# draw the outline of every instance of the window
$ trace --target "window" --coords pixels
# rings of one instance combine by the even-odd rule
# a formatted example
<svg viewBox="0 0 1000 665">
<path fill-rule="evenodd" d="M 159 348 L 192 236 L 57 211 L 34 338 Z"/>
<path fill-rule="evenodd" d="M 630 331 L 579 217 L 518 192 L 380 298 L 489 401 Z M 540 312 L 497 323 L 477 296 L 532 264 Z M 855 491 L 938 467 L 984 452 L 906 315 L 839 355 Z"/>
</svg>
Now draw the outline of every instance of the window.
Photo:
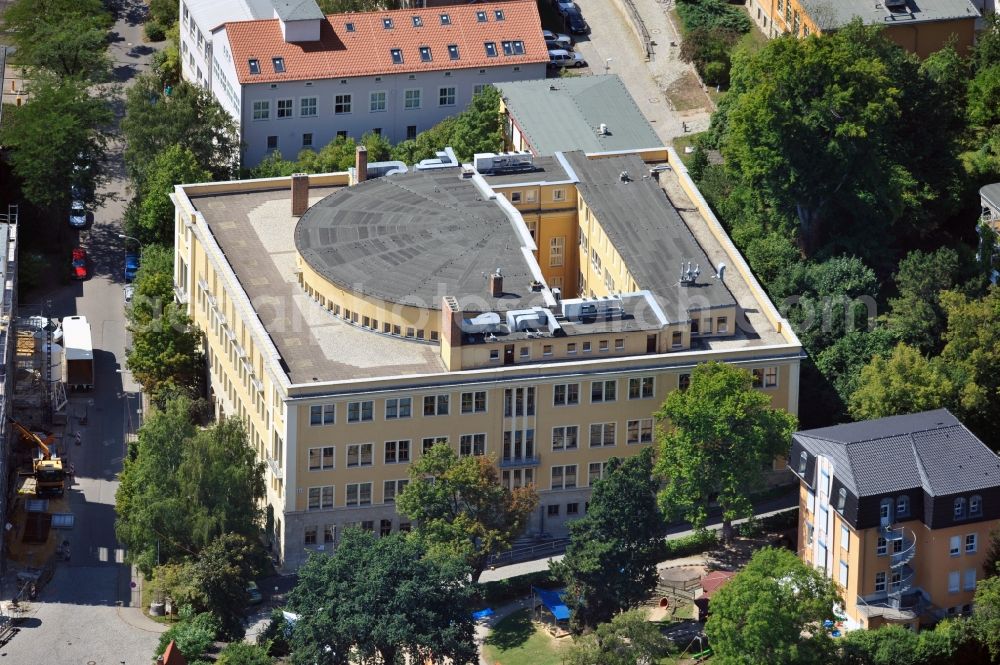
<svg viewBox="0 0 1000 665">
<path fill-rule="evenodd" d="M 654 377 L 647 377 L 629 378 L 629 388 L 628 399 L 645 399 L 654 397 Z"/>
<path fill-rule="evenodd" d="M 353 22 L 349 22 L 345 24 L 345 28 L 346 32 L 351 33 L 355 32 L 355 25 Z"/>
<path fill-rule="evenodd" d="M 251 75 L 256 75 L 260 74 L 260 67 L 259 60 L 255 59 L 248 59 L 248 65 L 249 71 Z"/>
<path fill-rule="evenodd" d="M 846 503 L 847 492 L 845 488 L 841 487 L 838 491 L 837 508 L 838 512 L 843 513 Z"/>
<path fill-rule="evenodd" d="M 566 504 L 566 514 L 567 516 L 571 515 L 575 515 L 579 514 L 579 504 L 575 502 Z"/>
<path fill-rule="evenodd" d="M 441 394 L 439 395 L 430 395 L 424 396 L 423 401 L 424 406 L 423 411 L 424 416 L 433 416 L 448 415 L 449 411 L 449 394 Z"/>
<path fill-rule="evenodd" d="M 954 500 L 953 511 L 954 519 L 957 520 L 964 519 L 966 516 L 966 499 L 961 497 Z"/>
<path fill-rule="evenodd" d="M 555 517 L 559 516 L 560 512 L 560 504 L 552 504 L 547 506 L 547 517 Z"/>
<path fill-rule="evenodd" d="M 313 144 L 313 133 L 303 133 L 302 142 L 302 147 L 311 147 Z"/>
<path fill-rule="evenodd" d="M 456 87 L 443 87 L 439 89 L 439 106 L 454 106 L 456 103 Z"/>
<path fill-rule="evenodd" d="M 885 592 L 886 588 L 886 572 L 878 572 L 875 576 L 874 592 Z"/>
<path fill-rule="evenodd" d="M 686 373 L 684 374 L 680 374 L 678 380 L 678 389 L 682 391 L 689 389 L 691 375 Z"/>
<path fill-rule="evenodd" d="M 556 202 L 565 201 L 565 190 L 560 188 L 552 190 L 552 201 Z"/>
<path fill-rule="evenodd" d="M 409 110 L 420 109 L 421 105 L 421 89 L 410 89 L 404 91 L 404 108 Z"/>
<path fill-rule="evenodd" d="M 364 443 L 362 444 L 347 444 L 347 467 L 373 466 L 373 443 Z"/>
<path fill-rule="evenodd" d="M 846 525 L 841 524 L 840 537 L 840 547 L 845 551 L 849 551 L 850 537 L 850 532 Z"/>
<path fill-rule="evenodd" d="M 683 336 L 681 331 L 674 331 L 672 334 L 672 340 L 671 338 L 672 347 L 677 348 L 683 346 Z"/>
<path fill-rule="evenodd" d="M 308 448 L 308 467 L 310 471 L 331 469 L 335 468 L 335 446 L 327 446 L 325 447 Z"/>
<path fill-rule="evenodd" d="M 346 506 L 355 506 L 370 505 L 372 502 L 372 482 L 360 483 L 348 484 L 346 487 Z"/>
<path fill-rule="evenodd" d="M 880 522 L 883 524 L 887 524 L 891 522 L 891 514 L 893 502 L 892 499 L 883 499 L 880 503 Z M 824 470 L 823 475 L 827 479 L 828 477 Z"/>
<path fill-rule="evenodd" d="M 523 41 L 519 40 L 515 40 L 512 42 L 513 54 L 516 55 L 524 55 L 525 51 L 524 49 L 524 45 Z"/>
<path fill-rule="evenodd" d="M 335 422 L 335 404 L 322 404 L 320 405 L 312 405 L 310 408 L 310 426 L 329 425 Z"/>
<path fill-rule="evenodd" d="M 432 56 L 430 47 L 426 46 L 419 47 L 419 52 L 421 61 L 426 62 L 432 61 Z"/>
<path fill-rule="evenodd" d="M 497 50 L 495 42 L 485 42 L 484 46 L 487 57 L 497 57 Z"/>
<path fill-rule="evenodd" d="M 412 19 L 412 23 L 414 27 L 422 27 L 423 24 L 422 19 L 420 16 L 413 16 Z"/>
<path fill-rule="evenodd" d="M 959 556 L 961 549 L 961 536 L 951 536 L 949 542 L 949 552 L 950 556 Z"/>
<path fill-rule="evenodd" d="M 440 14 L 440 24 L 444 26 L 449 25 L 451 24 L 450 15 L 446 13 L 442 14 Z"/>
<path fill-rule="evenodd" d="M 563 236 L 558 236 L 550 238 L 549 263 L 550 267 L 560 267 L 564 265 L 565 237 Z"/>
<path fill-rule="evenodd" d="M 461 435 L 460 440 L 460 456 L 481 456 L 485 455 L 486 447 L 486 433 Z"/>
<path fill-rule="evenodd" d="M 404 60 L 402 50 L 397 48 L 398 49 L 390 49 L 391 57 L 393 64 L 403 64 Z"/>
<path fill-rule="evenodd" d="M 586 341 L 582 343 L 582 352 L 587 353 L 591 352 L 592 348 L 592 343 L 588 341 Z"/>
<path fill-rule="evenodd" d="M 625 348 L 625 342 L 623 338 L 615 338 L 615 351 L 623 351 Z"/>
<path fill-rule="evenodd" d="M 388 17 L 384 17 L 382 20 L 383 26 L 383 28 L 388 30 L 393 28 L 393 22 L 392 18 Z"/>
<path fill-rule="evenodd" d="M 513 42 L 509 41 L 502 41 L 501 46 L 505 56 L 509 56 L 513 55 Z"/>
<path fill-rule="evenodd" d="M 980 495 L 972 495 L 969 500 L 969 516 L 974 517 L 981 516 L 982 510 L 982 500 Z"/>
<path fill-rule="evenodd" d="M 417 135 L 417 125 L 408 125 L 406 128 L 406 140 L 414 140 Z"/>
<path fill-rule="evenodd" d="M 411 415 L 412 398 L 408 397 L 390 398 L 386 400 L 385 411 L 385 419 L 396 419 L 409 418 Z"/>
<path fill-rule="evenodd" d="M 798 471 L 799 475 L 804 475 L 806 472 L 808 457 L 808 453 L 805 451 L 801 451 L 799 459 Z"/>
<path fill-rule="evenodd" d="M 499 9 L 495 9 L 497 10 L 494 10 L 494 14 L 495 20 L 499 21 L 503 21 L 505 18 L 503 10 Z"/>
<path fill-rule="evenodd" d="M 627 422 L 627 444 L 638 444 L 651 443 L 653 439 L 653 418 L 645 418 L 647 419 L 631 420 Z"/>
<path fill-rule="evenodd" d="M 764 372 L 763 387 L 767 388 L 776 387 L 778 384 L 778 367 L 765 367 Z"/>
<path fill-rule="evenodd" d="M 387 96 L 385 91 L 370 92 L 370 112 L 382 112 L 386 111 L 387 104 L 386 103 Z"/>
<path fill-rule="evenodd" d="M 310 527 L 306 527 L 304 533 L 304 545 L 315 545 L 317 541 L 317 535 L 318 529 L 315 525 Z"/>
<path fill-rule="evenodd" d="M 566 348 L 567 354 L 571 355 L 575 355 L 577 351 L 577 347 L 576 343 L 568 343 Z"/>
<path fill-rule="evenodd" d="M 505 389 L 504 396 L 504 417 L 518 416 L 525 415 L 531 416 L 535 415 L 535 387 L 526 387 L 528 388 Z"/>
<path fill-rule="evenodd" d="M 576 488 L 577 465 L 573 465 L 557 466 L 553 466 L 551 470 L 551 490 L 568 489 Z"/>
<path fill-rule="evenodd" d="M 300 117 L 315 117 L 317 114 L 317 97 L 308 97 L 300 99 Z"/>
<path fill-rule="evenodd" d="M 336 525 L 329 524 L 324 526 L 324 543 L 331 544 L 335 542 L 336 536 Z"/>
<path fill-rule="evenodd" d="M 569 426 L 558 426 L 553 428 L 552 441 L 552 451 L 576 450 L 578 446 L 578 426 L 571 425 Z"/>
<path fill-rule="evenodd" d="M 493 361 L 499 360 L 499 350 L 495 349 L 491 349 L 493 350 L 490 350 L 490 360 Z"/>
<path fill-rule="evenodd" d="M 611 402 L 616 401 L 616 380 L 608 380 L 604 381 L 597 381 L 591 382 L 591 403 Z"/>
<path fill-rule="evenodd" d="M 347 114 L 351 113 L 352 103 L 352 94 L 340 94 L 335 96 L 335 102 L 334 106 L 335 114 Z"/>
<path fill-rule="evenodd" d="M 879 536 L 877 540 L 877 544 L 876 551 L 877 556 L 885 556 L 887 553 L 887 540 L 883 537 Z"/>
<path fill-rule="evenodd" d="M 384 464 L 406 463 L 410 461 L 410 440 L 397 440 L 393 441 L 386 441 L 384 445 Z"/>
<path fill-rule="evenodd" d="M 968 591 L 974 591 L 976 588 L 976 575 L 977 571 L 976 568 L 969 568 L 964 571 L 963 580 L 963 590 Z"/>
<path fill-rule="evenodd" d="M 590 447 L 616 446 L 616 423 L 612 422 L 610 423 L 595 423 L 590 425 Z"/>
<path fill-rule="evenodd" d="M 966 535 L 965 540 L 965 554 L 974 554 L 977 550 L 977 534 L 974 533 Z"/>
<path fill-rule="evenodd" d="M 486 391 L 477 391 L 473 392 L 463 392 L 461 395 L 461 414 L 481 413 L 485 413 L 487 409 L 486 405 L 487 395 Z"/>
<path fill-rule="evenodd" d="M 605 468 L 606 462 L 595 462 L 588 465 L 588 486 L 592 486 L 599 480 L 603 478 L 603 473 Z"/>
<path fill-rule="evenodd" d="M 293 107 L 294 101 L 291 99 L 278 99 L 276 106 L 276 118 L 289 118 L 293 117 Z"/>
<path fill-rule="evenodd" d="M 441 443 L 447 445 L 448 443 L 448 437 L 443 437 L 439 436 L 437 437 L 426 437 L 422 439 L 422 454 L 427 454 L 434 445 Z"/>
<path fill-rule="evenodd" d="M 272 152 L 278 150 L 278 137 L 275 135 L 269 135 L 266 140 L 267 151 Z"/>
<path fill-rule="evenodd" d="M 846 589 L 848 585 L 848 576 L 849 568 L 848 564 L 844 561 L 840 561 L 839 578 L 840 585 Z"/>
<path fill-rule="evenodd" d="M 386 480 L 383 484 L 383 503 L 394 503 L 396 497 L 404 490 L 408 483 L 408 480 L 403 479 L 401 480 Z"/>
<path fill-rule="evenodd" d="M 719 333 L 724 333 L 728 332 L 728 324 L 727 317 L 718 317 L 716 327 L 716 331 Z"/>
<path fill-rule="evenodd" d="M 283 57 L 272 57 L 272 63 L 275 73 L 285 73 L 285 65 Z"/>
<path fill-rule="evenodd" d="M 330 485 L 331 486 L 311 487 L 308 490 L 308 510 L 315 510 L 332 508 L 334 505 L 334 486 Z"/>
<path fill-rule="evenodd" d="M 897 519 L 902 518 L 909 517 L 910 511 L 910 504 L 908 496 L 904 496 L 897 497 L 896 502 L 896 515 Z"/>
<path fill-rule="evenodd" d="M 373 401 L 360 401 L 358 402 L 352 402 L 348 403 L 348 423 L 363 422 L 369 422 L 373 420 Z"/>
<path fill-rule="evenodd" d="M 477 22 L 483 23 L 487 22 L 487 16 L 485 11 L 478 11 L 476 12 Z"/>
<path fill-rule="evenodd" d="M 253 120 L 268 120 L 270 116 L 270 102 L 267 100 L 259 100 L 253 102 Z"/>
<path fill-rule="evenodd" d="M 951 571 L 948 575 L 948 591 L 951 593 L 955 593 L 959 592 L 960 588 L 960 573 L 957 571 Z"/>
</svg>

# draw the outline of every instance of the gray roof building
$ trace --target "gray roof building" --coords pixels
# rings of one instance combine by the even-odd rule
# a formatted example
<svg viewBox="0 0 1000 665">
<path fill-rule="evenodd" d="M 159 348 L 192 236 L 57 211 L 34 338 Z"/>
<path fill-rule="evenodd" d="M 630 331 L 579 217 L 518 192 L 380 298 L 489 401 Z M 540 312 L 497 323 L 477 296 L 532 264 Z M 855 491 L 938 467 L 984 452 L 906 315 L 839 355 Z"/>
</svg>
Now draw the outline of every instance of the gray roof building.
<svg viewBox="0 0 1000 665">
<path fill-rule="evenodd" d="M 883 2 L 871 0 L 801 0 L 807 12 L 817 23 L 821 29 L 828 30 L 846 25 L 856 17 L 860 17 L 866 24 L 882 25 L 886 26 L 952 20 L 966 18 L 977 18 L 981 15 L 970 0 L 906 0 L 905 6 L 895 10 L 888 9 Z"/>
<path fill-rule="evenodd" d="M 550 155 L 561 151 L 608 152 L 659 147 L 664 144 L 642 113 L 618 76 L 613 74 L 571 78 L 533 80 L 495 84 L 501 94 L 509 117 L 531 151 L 540 155 Z M 606 125 L 606 132 L 600 133 L 601 125 Z"/>
<path fill-rule="evenodd" d="M 1000 183 L 993 183 L 984 186 L 979 190 L 980 196 L 984 207 L 990 207 L 993 212 L 993 216 L 1000 216 Z"/>
</svg>

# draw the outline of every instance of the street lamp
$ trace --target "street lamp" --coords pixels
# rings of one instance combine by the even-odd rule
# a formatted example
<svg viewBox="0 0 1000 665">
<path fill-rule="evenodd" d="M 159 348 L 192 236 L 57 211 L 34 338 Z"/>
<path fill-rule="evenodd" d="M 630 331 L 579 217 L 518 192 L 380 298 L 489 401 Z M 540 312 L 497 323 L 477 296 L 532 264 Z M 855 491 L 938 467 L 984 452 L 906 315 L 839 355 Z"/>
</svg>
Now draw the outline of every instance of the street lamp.
<svg viewBox="0 0 1000 665">
<path fill-rule="evenodd" d="M 607 58 L 605 62 L 605 74 L 608 74 L 610 69 L 610 64 L 613 60 L 613 58 Z"/>
<path fill-rule="evenodd" d="M 135 237 L 120 233 L 118 235 L 119 239 L 127 240 L 131 240 L 135 242 L 139 247 L 140 253 L 140 258 L 144 249 L 140 240 Z"/>
</svg>

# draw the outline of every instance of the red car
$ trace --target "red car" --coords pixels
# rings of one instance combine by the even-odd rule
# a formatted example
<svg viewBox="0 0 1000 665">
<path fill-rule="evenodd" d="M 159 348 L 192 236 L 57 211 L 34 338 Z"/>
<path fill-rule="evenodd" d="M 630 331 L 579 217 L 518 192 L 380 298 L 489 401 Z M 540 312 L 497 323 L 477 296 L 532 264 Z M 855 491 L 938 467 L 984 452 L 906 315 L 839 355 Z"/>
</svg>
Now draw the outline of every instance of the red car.
<svg viewBox="0 0 1000 665">
<path fill-rule="evenodd" d="M 88 275 L 87 256 L 84 249 L 77 247 L 72 250 L 72 276 L 74 279 L 81 280 L 87 279 Z"/>
</svg>

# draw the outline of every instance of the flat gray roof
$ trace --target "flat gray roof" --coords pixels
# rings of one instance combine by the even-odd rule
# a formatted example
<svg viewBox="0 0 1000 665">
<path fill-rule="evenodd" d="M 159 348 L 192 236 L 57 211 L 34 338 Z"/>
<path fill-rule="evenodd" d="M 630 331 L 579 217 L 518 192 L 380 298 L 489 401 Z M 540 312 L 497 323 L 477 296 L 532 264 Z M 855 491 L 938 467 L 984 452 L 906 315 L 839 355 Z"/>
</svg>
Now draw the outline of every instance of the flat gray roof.
<svg viewBox="0 0 1000 665">
<path fill-rule="evenodd" d="M 977 18 L 981 15 L 970 0 L 907 0 L 905 8 L 897 11 L 889 11 L 880 0 L 802 0 L 807 13 L 816 21 L 821 29 L 837 28 L 846 25 L 855 17 L 861 17 L 865 24 L 888 26 L 966 18 Z"/>
<path fill-rule="evenodd" d="M 440 310 L 443 295 L 454 296 L 464 311 L 501 311 L 543 304 L 542 295 L 528 288 L 534 277 L 522 250 L 522 239 L 497 202 L 484 199 L 471 180 L 462 178 L 458 167 L 431 171 L 418 171 L 370 180 L 332 194 L 310 208 L 295 227 L 295 244 L 305 262 L 330 281 L 350 290 L 395 303 Z M 504 297 L 492 298 L 486 275 L 499 268 L 504 276 Z"/>
<path fill-rule="evenodd" d="M 664 144 L 642 113 L 618 76 L 606 75 L 512 82 L 493 84 L 498 88 L 511 115 L 530 144 L 539 154 L 549 155 L 559 151 L 582 150 L 586 152 L 603 152 L 659 147 Z M 603 122 L 609 129 L 606 135 L 599 134 L 598 129 Z"/>
<path fill-rule="evenodd" d="M 982 187 L 979 191 L 981 198 L 991 207 L 996 210 L 1000 211 L 1000 183 L 994 183 Z"/>
<path fill-rule="evenodd" d="M 648 167 L 636 154 L 589 160 L 581 151 L 564 155 L 579 179 L 578 191 L 597 218 L 635 280 L 639 289 L 648 289 L 653 293 L 670 322 L 690 320 L 689 311 L 736 305 L 736 301 L 726 284 L 714 278 L 715 268 L 702 247 L 655 180 L 643 176 L 648 173 Z M 681 265 L 689 262 L 700 266 L 701 275 L 694 285 L 684 286 L 680 284 Z M 629 181 L 623 182 L 620 175 L 625 171 Z"/>
<path fill-rule="evenodd" d="M 535 182 L 551 182 L 566 181 L 570 178 L 556 158 L 552 156 L 538 156 L 533 158 L 533 170 L 504 174 L 482 174 L 491 186 L 503 186 L 515 184 L 525 184 Z"/>
</svg>

